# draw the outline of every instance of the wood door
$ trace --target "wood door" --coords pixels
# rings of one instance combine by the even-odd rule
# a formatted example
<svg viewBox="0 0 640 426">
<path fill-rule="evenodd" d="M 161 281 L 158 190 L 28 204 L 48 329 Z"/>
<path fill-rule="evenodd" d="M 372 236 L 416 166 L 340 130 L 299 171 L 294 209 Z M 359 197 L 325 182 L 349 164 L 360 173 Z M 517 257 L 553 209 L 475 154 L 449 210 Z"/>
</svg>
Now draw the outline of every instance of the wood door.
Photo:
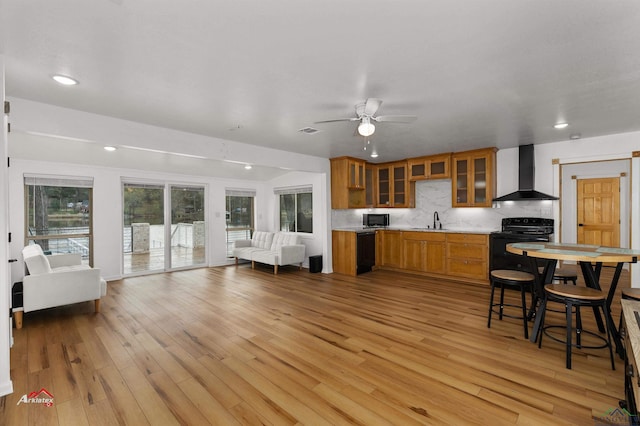
<svg viewBox="0 0 640 426">
<path fill-rule="evenodd" d="M 620 184 L 619 177 L 609 178 L 577 179 L 577 218 L 578 222 L 577 235 L 577 243 L 582 244 L 589 244 L 615 247 L 619 247 L 620 241 Z"/>
</svg>

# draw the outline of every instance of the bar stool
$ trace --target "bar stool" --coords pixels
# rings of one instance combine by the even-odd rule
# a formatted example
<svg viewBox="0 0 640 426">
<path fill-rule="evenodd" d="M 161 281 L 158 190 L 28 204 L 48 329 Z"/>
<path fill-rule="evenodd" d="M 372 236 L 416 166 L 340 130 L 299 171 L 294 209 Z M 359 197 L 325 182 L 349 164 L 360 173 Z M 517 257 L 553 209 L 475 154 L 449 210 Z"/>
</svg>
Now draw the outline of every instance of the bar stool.
<svg viewBox="0 0 640 426">
<path fill-rule="evenodd" d="M 577 273 L 574 269 L 568 268 L 556 268 L 554 272 L 553 279 L 561 281 L 567 285 L 570 280 L 574 286 L 577 284 L 577 277 L 578 279 Z"/>
<path fill-rule="evenodd" d="M 492 270 L 490 274 L 491 291 L 489 307 L 487 328 L 490 328 L 491 324 L 492 314 L 495 306 L 499 306 L 499 319 L 502 320 L 503 316 L 519 319 L 523 319 L 524 335 L 525 339 L 528 339 L 528 325 L 527 318 L 526 295 L 527 290 L 532 291 L 534 283 L 534 276 L 527 272 L 515 270 Z M 518 288 L 521 293 L 521 305 L 504 304 L 504 293 L 505 287 Z M 503 313 L 505 306 L 518 307 L 522 309 L 522 317 L 508 315 Z M 499 303 L 494 303 L 495 287 L 500 287 L 500 299 Z"/>
<path fill-rule="evenodd" d="M 568 284 L 570 280 L 572 284 L 575 285 L 577 284 L 577 273 L 574 269 L 568 268 L 556 268 L 553 276 L 553 280 L 561 281 L 565 284 Z M 543 273 L 543 269 L 541 266 L 539 269 L 539 273 Z"/>
<path fill-rule="evenodd" d="M 609 349 L 612 369 L 615 370 L 610 331 L 612 324 L 609 324 L 609 315 L 605 293 L 595 289 L 564 284 L 548 284 L 544 286 L 545 292 L 545 296 L 541 308 L 541 321 L 538 346 L 541 347 L 542 337 L 544 329 L 557 326 L 544 326 L 546 311 L 546 305 L 547 301 L 552 301 L 561 303 L 565 305 L 566 313 L 566 339 L 564 342 L 566 346 L 566 368 L 571 370 L 572 335 L 573 331 L 572 320 L 572 308 L 576 306 L 576 332 L 577 338 L 576 347 L 592 348 L 592 349 L 608 347 Z M 580 306 L 600 307 L 607 322 L 606 327 L 607 339 L 582 329 L 580 314 Z M 588 333 L 601 338 L 605 343 L 601 346 L 585 346 L 581 345 L 581 333 Z M 560 340 L 551 336 L 555 340 Z"/>
<path fill-rule="evenodd" d="M 621 292 L 621 298 L 624 299 L 628 299 L 633 300 L 640 301 L 640 288 L 623 288 Z"/>
</svg>

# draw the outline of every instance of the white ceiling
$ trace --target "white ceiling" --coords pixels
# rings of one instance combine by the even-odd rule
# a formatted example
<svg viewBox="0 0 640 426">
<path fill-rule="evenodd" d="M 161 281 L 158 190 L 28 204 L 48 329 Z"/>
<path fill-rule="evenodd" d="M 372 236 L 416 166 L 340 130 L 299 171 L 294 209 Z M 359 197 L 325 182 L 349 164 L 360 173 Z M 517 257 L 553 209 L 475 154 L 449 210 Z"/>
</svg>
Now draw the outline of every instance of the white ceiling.
<svg viewBox="0 0 640 426">
<path fill-rule="evenodd" d="M 640 2 L 620 0 L 392 0 L 289 0 L 179 1 L 157 0 L 0 0 L 0 46 L 6 65 L 6 95 L 204 135 L 322 157 L 349 155 L 366 158 L 373 148 L 381 155 L 376 161 L 387 161 L 420 155 L 492 146 L 503 148 L 565 140 L 575 133 L 587 137 L 640 130 Z M 411 114 L 419 117 L 411 124 L 380 123 L 370 142 L 369 152 L 363 151 L 364 139 L 354 135 L 355 123 L 314 124 L 315 121 L 354 116 L 354 105 L 372 96 L 384 99 L 379 115 Z M 49 77 L 56 72 L 77 78 L 81 84 L 70 88 L 57 85 Z M 321 130 L 312 136 L 297 132 L 308 125 Z M 558 120 L 571 123 L 565 130 L 552 129 Z"/>
</svg>

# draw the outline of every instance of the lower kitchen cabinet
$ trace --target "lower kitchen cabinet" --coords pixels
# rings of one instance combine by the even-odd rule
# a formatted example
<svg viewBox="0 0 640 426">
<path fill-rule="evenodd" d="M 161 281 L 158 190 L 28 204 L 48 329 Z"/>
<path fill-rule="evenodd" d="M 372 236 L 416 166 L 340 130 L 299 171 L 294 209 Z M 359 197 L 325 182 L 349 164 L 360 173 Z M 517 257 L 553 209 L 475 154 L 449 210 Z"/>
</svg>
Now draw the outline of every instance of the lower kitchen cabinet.
<svg viewBox="0 0 640 426">
<path fill-rule="evenodd" d="M 377 260 L 376 264 L 380 266 L 385 266 L 395 268 L 402 268 L 403 258 L 403 231 L 396 231 L 386 230 L 378 233 L 377 246 L 381 248 L 377 252 Z"/>
<path fill-rule="evenodd" d="M 485 234 L 388 230 L 377 230 L 375 240 L 375 268 L 386 268 L 394 270 L 404 271 L 481 283 L 488 283 L 488 254 L 489 236 Z M 333 265 L 334 272 L 352 275 L 356 275 L 358 268 L 357 231 L 332 231 Z"/>
<path fill-rule="evenodd" d="M 338 231 L 334 230 L 332 233 L 332 250 L 333 272 L 349 275 L 356 275 L 357 249 L 356 233 L 351 231 Z"/>
<path fill-rule="evenodd" d="M 488 235 L 482 234 L 449 233 L 447 236 L 446 261 L 447 265 L 447 274 L 452 276 L 476 279 L 484 281 L 488 281 Z"/>
<path fill-rule="evenodd" d="M 442 274 L 446 273 L 445 251 L 446 243 L 446 234 L 440 232 L 436 233 L 424 232 L 403 232 L 403 269 L 413 271 L 439 273 Z"/>
<path fill-rule="evenodd" d="M 376 263 L 376 235 L 374 231 L 368 232 L 359 232 L 334 230 L 332 233 L 332 250 L 333 272 L 354 276 L 361 273 L 367 272 L 372 270 Z"/>
</svg>

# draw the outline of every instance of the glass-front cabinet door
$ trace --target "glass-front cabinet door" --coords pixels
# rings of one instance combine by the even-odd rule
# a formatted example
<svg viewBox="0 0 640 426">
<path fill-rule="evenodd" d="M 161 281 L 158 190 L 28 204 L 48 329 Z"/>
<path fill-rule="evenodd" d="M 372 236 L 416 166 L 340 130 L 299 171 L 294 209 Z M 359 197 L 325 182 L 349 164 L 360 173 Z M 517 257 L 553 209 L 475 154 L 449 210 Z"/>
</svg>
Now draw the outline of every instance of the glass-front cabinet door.
<svg viewBox="0 0 640 426">
<path fill-rule="evenodd" d="M 400 163 L 402 164 L 397 164 L 392 167 L 393 175 L 393 207 L 407 207 L 409 202 L 408 197 L 408 191 L 407 168 L 406 163 Z"/>
<path fill-rule="evenodd" d="M 368 207 L 374 207 L 376 195 L 375 194 L 375 189 L 378 185 L 374 185 L 376 171 L 374 166 L 366 164 L 365 169 L 365 205 Z"/>
<path fill-rule="evenodd" d="M 486 149 L 476 150 L 453 154 L 452 159 L 453 170 L 452 177 L 452 207 L 491 207 L 493 198 L 495 194 L 495 148 L 488 148 Z"/>
<path fill-rule="evenodd" d="M 441 154 L 423 157 L 412 158 L 407 160 L 408 176 L 408 181 L 413 181 L 431 179 L 442 179 L 450 177 L 450 162 L 451 156 L 450 152 L 445 154 Z"/>
<path fill-rule="evenodd" d="M 454 172 L 452 181 L 453 185 L 453 198 L 452 203 L 454 207 L 459 206 L 465 206 L 469 205 L 469 196 L 468 192 L 469 178 L 469 159 L 465 156 L 464 158 L 454 159 Z"/>
<path fill-rule="evenodd" d="M 478 205 L 480 204 L 484 205 L 492 200 L 487 200 L 487 163 L 488 159 L 485 157 L 473 158 L 473 193 L 474 205 Z"/>
<path fill-rule="evenodd" d="M 377 206 L 386 207 L 390 205 L 391 199 L 391 187 L 390 176 L 391 174 L 390 167 L 379 167 L 377 170 L 377 180 L 378 184 L 377 201 Z"/>
<path fill-rule="evenodd" d="M 365 161 L 349 160 L 348 166 L 349 170 L 348 177 L 349 175 L 349 188 L 360 189 L 365 188 Z"/>
</svg>

